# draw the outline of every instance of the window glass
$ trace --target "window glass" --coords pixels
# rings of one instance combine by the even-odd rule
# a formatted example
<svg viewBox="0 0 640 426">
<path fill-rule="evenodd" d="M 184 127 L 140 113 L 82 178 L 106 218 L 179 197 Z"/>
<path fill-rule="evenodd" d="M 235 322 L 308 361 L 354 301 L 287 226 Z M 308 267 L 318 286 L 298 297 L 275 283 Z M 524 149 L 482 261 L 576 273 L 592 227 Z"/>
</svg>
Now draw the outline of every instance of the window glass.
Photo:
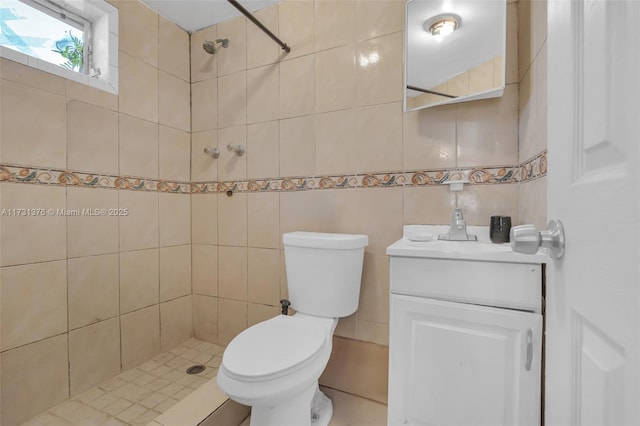
<svg viewBox="0 0 640 426">
<path fill-rule="evenodd" d="M 18 0 L 2 0 L 0 8 L 0 44 L 9 48 L 25 54 L 66 68 L 75 71 L 86 73 L 86 52 L 84 52 L 85 38 L 85 30 L 88 26 L 61 11 L 52 9 L 37 3 L 28 4 Z"/>
</svg>

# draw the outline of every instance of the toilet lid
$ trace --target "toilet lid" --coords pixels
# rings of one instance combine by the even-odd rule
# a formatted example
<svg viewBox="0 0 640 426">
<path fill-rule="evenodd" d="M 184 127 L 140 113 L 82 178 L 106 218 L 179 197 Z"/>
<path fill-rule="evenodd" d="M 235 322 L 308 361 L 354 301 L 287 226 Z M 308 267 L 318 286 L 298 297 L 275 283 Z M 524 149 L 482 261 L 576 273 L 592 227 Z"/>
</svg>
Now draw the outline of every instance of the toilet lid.
<svg viewBox="0 0 640 426">
<path fill-rule="evenodd" d="M 235 337 L 227 347 L 223 356 L 223 366 L 230 373 L 247 378 L 262 379 L 282 373 L 304 363 L 318 353 L 325 341 L 325 332 L 319 324 L 292 316 L 281 315 L 250 327 Z"/>
</svg>

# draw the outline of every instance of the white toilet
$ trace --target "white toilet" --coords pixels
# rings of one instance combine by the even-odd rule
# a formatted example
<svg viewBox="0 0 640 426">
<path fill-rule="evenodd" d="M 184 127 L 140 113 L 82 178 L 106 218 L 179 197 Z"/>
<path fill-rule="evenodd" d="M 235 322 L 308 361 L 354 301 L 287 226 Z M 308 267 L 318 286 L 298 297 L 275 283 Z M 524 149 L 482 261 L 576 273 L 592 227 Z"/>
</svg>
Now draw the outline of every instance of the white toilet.
<svg viewBox="0 0 640 426">
<path fill-rule="evenodd" d="M 318 379 L 326 366 L 332 350 L 332 337 L 339 318 L 351 315 L 358 308 L 364 250 L 369 238 L 365 235 L 294 232 L 283 235 L 288 288 L 291 305 L 297 312 L 294 316 L 281 315 L 250 327 L 239 334 L 227 346 L 217 376 L 218 385 L 231 399 L 252 407 L 251 426 L 324 426 L 328 424 L 333 411 L 331 402 L 318 388 Z"/>
</svg>

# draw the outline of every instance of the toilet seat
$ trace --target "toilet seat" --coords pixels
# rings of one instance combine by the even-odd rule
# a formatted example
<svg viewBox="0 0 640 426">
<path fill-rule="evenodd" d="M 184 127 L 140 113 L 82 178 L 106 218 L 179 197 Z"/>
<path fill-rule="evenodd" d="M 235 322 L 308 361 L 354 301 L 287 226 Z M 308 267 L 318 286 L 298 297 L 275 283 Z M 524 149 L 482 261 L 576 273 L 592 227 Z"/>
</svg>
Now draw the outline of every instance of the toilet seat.
<svg viewBox="0 0 640 426">
<path fill-rule="evenodd" d="M 248 328 L 235 337 L 225 350 L 221 367 L 230 377 L 243 381 L 261 381 L 273 379 L 284 375 L 303 367 L 314 359 L 324 346 L 326 339 L 326 332 L 321 324 L 305 319 L 298 315 L 294 316 L 280 315 L 269 320 L 257 324 Z"/>
</svg>

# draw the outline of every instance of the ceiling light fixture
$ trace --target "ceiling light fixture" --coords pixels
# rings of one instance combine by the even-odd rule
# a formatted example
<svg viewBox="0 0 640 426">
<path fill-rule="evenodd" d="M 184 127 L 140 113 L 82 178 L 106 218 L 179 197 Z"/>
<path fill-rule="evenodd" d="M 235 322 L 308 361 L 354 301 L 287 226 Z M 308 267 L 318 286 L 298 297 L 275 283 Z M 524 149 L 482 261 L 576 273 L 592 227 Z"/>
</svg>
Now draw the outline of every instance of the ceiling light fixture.
<svg viewBox="0 0 640 426">
<path fill-rule="evenodd" d="M 441 42 L 445 37 L 451 34 L 461 26 L 461 19 L 458 15 L 452 14 L 442 14 L 433 17 L 426 21 L 425 22 L 423 27 L 437 42 Z"/>
</svg>

